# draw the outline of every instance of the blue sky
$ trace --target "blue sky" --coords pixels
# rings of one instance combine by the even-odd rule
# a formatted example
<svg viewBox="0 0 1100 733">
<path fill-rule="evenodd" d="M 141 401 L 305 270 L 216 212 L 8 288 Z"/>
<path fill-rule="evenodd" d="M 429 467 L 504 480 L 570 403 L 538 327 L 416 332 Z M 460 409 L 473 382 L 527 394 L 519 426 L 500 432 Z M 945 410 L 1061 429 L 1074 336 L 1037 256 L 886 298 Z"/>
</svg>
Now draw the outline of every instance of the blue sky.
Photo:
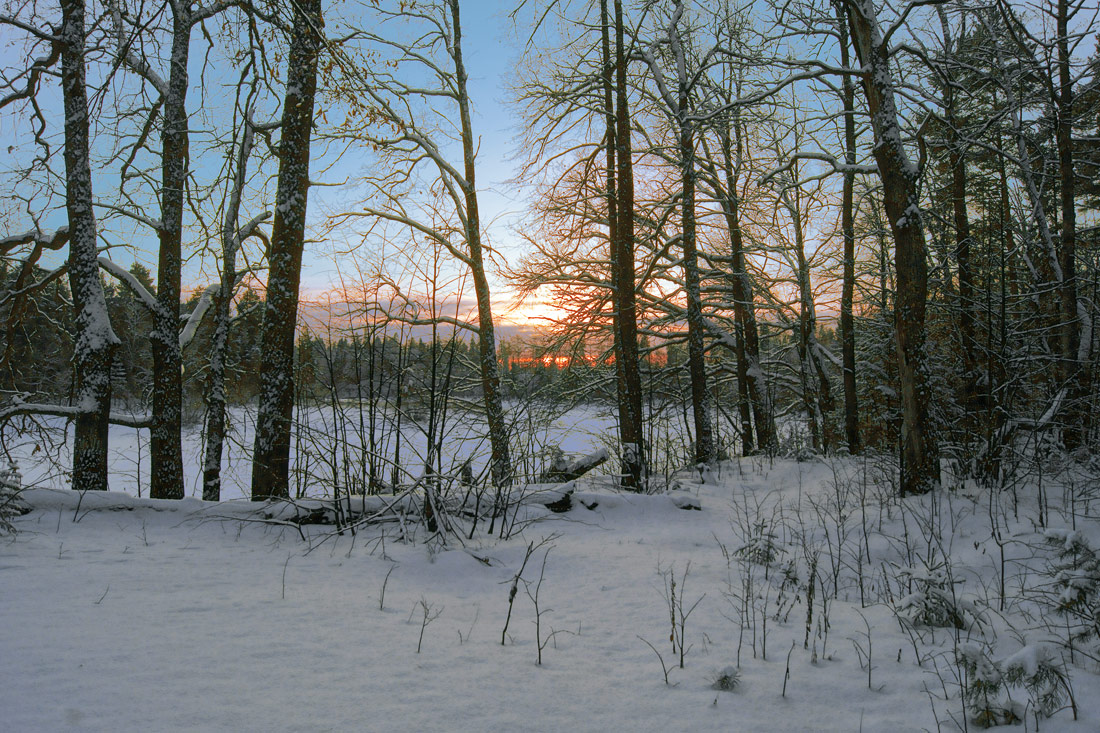
<svg viewBox="0 0 1100 733">
<path fill-rule="evenodd" d="M 480 142 L 477 163 L 478 188 L 483 226 L 488 228 L 490 241 L 511 261 L 519 255 L 519 245 L 511 230 L 524 206 L 522 192 L 509 182 L 514 177 L 517 122 L 508 104 L 507 88 L 520 52 L 516 39 L 517 32 L 508 14 L 511 4 L 477 0 L 462 3 L 463 53 L 469 76 L 468 86 L 473 108 L 473 125 Z M 327 289 L 335 274 L 334 262 L 316 251 L 304 262 L 303 287 L 306 291 Z M 333 180 L 357 173 L 353 162 L 349 167 L 339 166 L 328 176 Z M 310 195 L 326 196 L 328 192 L 322 190 Z M 456 153 L 456 163 L 462 159 Z"/>
<path fill-rule="evenodd" d="M 478 158 L 479 196 L 483 223 L 489 230 L 490 240 L 512 261 L 520 252 L 510 229 L 524 205 L 514 186 L 508 183 L 514 174 L 511 158 L 515 148 L 516 123 L 506 102 L 507 84 L 517 59 L 516 32 L 508 13 L 512 4 L 483 0 L 467 0 L 462 5 L 465 61 L 468 69 L 475 130 L 481 141 Z M 145 227 L 121 227 L 112 237 L 129 251 L 114 250 L 112 257 L 126 266 L 135 258 L 156 273 L 156 238 Z M 15 144 L 14 153 L 5 166 L 38 153 L 24 120 L 13 119 L 11 107 L 0 114 L 0 140 L 5 146 Z M 328 288 L 334 280 L 335 264 L 316 247 L 306 252 L 302 281 L 305 296 Z M 7 26 L 0 30 L 0 62 L 9 69 L 24 64 L 27 56 L 22 41 Z M 55 143 L 60 144 L 61 99 L 55 84 L 45 87 L 42 105 L 52 126 L 56 125 Z M 185 267 L 185 287 L 201 285 L 215 277 L 213 263 L 208 260 L 201 269 L 195 259 Z M 118 185 L 118 170 L 106 169 L 94 181 L 95 190 L 108 198 Z M 193 129 L 210 123 L 201 118 L 200 95 L 192 92 L 187 100 Z M 352 162 L 319 177 L 329 183 L 354 173 Z M 56 200 L 54 214 L 42 221 L 45 228 L 64 224 L 63 203 Z M 198 31 L 193 34 L 192 65 L 201 64 L 204 44 Z M 14 230 L 24 231 L 32 224 L 24 214 L 15 213 L 6 223 Z M 310 201 L 321 201 L 336 189 L 314 189 Z M 191 161 L 196 170 L 204 165 L 202 154 Z M 242 219 L 253 215 L 245 208 Z M 192 73 L 193 80 L 199 76 L 197 67 Z M 195 138 L 193 150 L 200 144 Z M 498 283 L 503 294 L 504 283 Z"/>
</svg>

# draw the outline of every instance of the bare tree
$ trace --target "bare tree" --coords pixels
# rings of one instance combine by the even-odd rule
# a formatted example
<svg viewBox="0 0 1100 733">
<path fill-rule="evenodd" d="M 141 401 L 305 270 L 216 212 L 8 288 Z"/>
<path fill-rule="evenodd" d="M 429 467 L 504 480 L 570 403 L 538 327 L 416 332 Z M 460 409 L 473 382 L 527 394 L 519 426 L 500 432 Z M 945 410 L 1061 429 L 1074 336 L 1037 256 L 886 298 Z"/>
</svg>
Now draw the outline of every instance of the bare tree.
<svg viewBox="0 0 1100 733">
<path fill-rule="evenodd" d="M 375 127 L 351 131 L 383 154 L 384 166 L 392 172 L 366 182 L 382 203 L 366 206 L 354 215 L 378 219 L 407 228 L 413 237 L 425 237 L 440 245 L 469 270 L 476 303 L 476 324 L 454 323 L 477 334 L 483 403 L 489 431 L 491 477 L 497 488 L 512 484 L 512 471 L 508 434 L 502 399 L 491 291 L 486 260 L 487 249 L 478 196 L 476 154 L 478 143 L 471 120 L 468 75 L 463 58 L 461 13 L 459 0 L 444 0 L 398 11 L 379 9 L 378 23 L 402 24 L 404 32 L 412 33 L 414 40 L 364 30 L 361 37 L 392 55 L 392 60 L 364 71 L 341 51 L 337 54 L 349 78 L 348 95 L 364 96 L 373 109 L 365 115 Z M 412 181 L 435 193 L 433 201 L 409 193 L 407 186 Z M 461 162 L 450 160 L 446 148 L 451 140 L 460 144 Z M 431 120 L 439 114 L 451 129 L 433 129 Z M 391 67 L 405 71 L 409 76 L 401 79 L 390 72 Z M 427 87 L 405 80 L 428 77 Z"/>
<path fill-rule="evenodd" d="M 183 219 L 188 173 L 189 124 L 186 101 L 190 83 L 188 71 L 192 30 L 205 20 L 221 12 L 232 4 L 218 1 L 196 8 L 191 0 L 174 0 L 166 5 L 170 15 L 170 50 L 167 73 L 159 72 L 143 50 L 150 28 L 156 26 L 159 19 L 143 17 L 139 9 L 134 13 L 125 13 L 117 0 L 109 0 L 120 63 L 146 81 L 154 92 L 144 133 L 138 137 L 139 147 L 147 140 L 147 131 L 159 121 L 161 135 L 159 195 L 160 215 L 156 219 L 128 209 L 115 210 L 153 228 L 158 238 L 157 288 L 154 301 L 148 303 L 154 326 L 149 336 L 153 359 L 152 384 L 152 421 L 150 431 L 150 494 L 152 498 L 179 499 L 184 497 L 182 457 L 182 356 L 179 343 L 182 255 Z M 127 165 L 123 169 L 122 183 L 128 180 Z M 130 156 L 128 163 L 138 154 L 136 149 Z"/>
<path fill-rule="evenodd" d="M 645 454 L 643 442 L 642 387 L 640 374 L 635 273 L 634 210 L 634 179 L 630 130 L 631 125 L 627 84 L 627 50 L 625 46 L 625 23 L 621 0 L 614 0 L 615 51 L 612 58 L 606 0 L 601 0 L 601 23 L 604 70 L 603 80 L 606 127 L 608 207 L 611 276 L 613 291 L 615 360 L 620 436 L 623 447 L 622 484 L 625 488 L 642 489 L 646 479 Z"/>
<path fill-rule="evenodd" d="M 697 244 L 696 188 L 697 172 L 698 119 L 693 98 L 700 78 L 700 70 L 692 67 L 690 35 L 686 29 L 685 6 L 682 0 L 676 0 L 664 26 L 659 28 L 657 40 L 641 44 L 640 51 L 654 80 L 663 109 L 673 126 L 682 188 L 680 195 L 680 237 L 688 334 L 688 369 L 690 375 L 695 444 L 695 460 L 699 463 L 712 463 L 717 456 L 712 424 L 712 398 L 708 388 L 705 359 L 705 339 L 707 328 L 702 309 L 701 282 Z M 672 70 L 668 73 L 658 59 L 658 54 L 664 51 L 671 55 Z"/>
<path fill-rule="evenodd" d="M 237 257 L 242 244 L 250 237 L 257 236 L 267 243 L 268 239 L 258 225 L 270 217 L 270 212 L 264 212 L 242 225 L 239 221 L 242 201 L 248 176 L 247 172 L 257 130 L 274 126 L 257 124 L 253 119 L 253 86 L 244 99 L 239 139 L 235 134 L 231 151 L 224 217 L 220 233 L 221 253 L 221 275 L 214 301 L 213 334 L 209 349 L 209 369 L 206 401 L 205 446 L 203 464 L 203 499 L 207 501 L 219 501 L 221 491 L 221 468 L 226 432 L 226 355 L 231 323 L 230 310 L 242 273 L 238 272 Z"/>
<path fill-rule="evenodd" d="M 855 283 L 854 167 L 856 163 L 855 93 L 852 77 L 846 74 L 841 79 L 841 93 L 845 158 L 845 170 L 843 174 L 841 225 L 843 242 L 842 287 L 840 311 L 840 332 L 842 356 L 842 376 L 844 399 L 844 433 L 849 453 L 858 454 L 862 447 L 859 429 L 859 413 L 856 378 L 856 355 L 855 321 L 853 312 Z M 838 23 L 841 66 L 850 67 L 850 41 L 843 0 L 834 0 Z"/>
</svg>

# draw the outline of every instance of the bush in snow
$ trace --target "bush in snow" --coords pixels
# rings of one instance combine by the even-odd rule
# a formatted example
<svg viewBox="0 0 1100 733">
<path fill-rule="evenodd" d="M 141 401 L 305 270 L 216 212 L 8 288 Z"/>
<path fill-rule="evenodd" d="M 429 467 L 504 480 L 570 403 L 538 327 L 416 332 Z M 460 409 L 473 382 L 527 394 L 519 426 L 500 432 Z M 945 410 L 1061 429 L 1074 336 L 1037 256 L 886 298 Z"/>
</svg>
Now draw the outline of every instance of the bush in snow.
<svg viewBox="0 0 1100 733">
<path fill-rule="evenodd" d="M 1033 711 L 1036 716 L 1051 717 L 1069 702 L 1076 719 L 1076 706 L 1068 679 L 1061 661 L 1047 645 L 1027 645 L 1008 657 L 998 660 L 991 656 L 987 647 L 974 643 L 959 644 L 956 650 L 956 662 L 962 672 L 962 692 L 967 714 L 974 724 L 985 727 L 1021 722 L 1027 709 Z M 1026 705 L 1012 698 L 1012 688 L 1024 688 L 1028 701 Z"/>
<path fill-rule="evenodd" d="M 1066 619 L 1071 649 L 1084 653 L 1095 662 L 1100 662 L 1100 556 L 1078 531 L 1062 530 L 1049 530 L 1046 534 L 1047 542 L 1057 549 L 1057 556 L 1048 571 L 1053 578 L 1055 587 L 1054 606 L 1057 613 Z"/>
<path fill-rule="evenodd" d="M 724 668 L 716 674 L 711 686 L 714 690 L 731 692 L 736 689 L 740 681 L 740 671 L 735 667 L 731 665 Z"/>
<path fill-rule="evenodd" d="M 761 519 L 753 523 L 747 541 L 735 551 L 738 556 L 750 562 L 766 566 L 776 562 L 781 555 L 785 554 L 785 549 L 779 544 L 777 534 L 773 532 L 765 520 Z"/>
<path fill-rule="evenodd" d="M 959 599 L 953 587 L 961 581 L 952 578 L 944 561 L 932 565 L 919 568 L 901 568 L 900 577 L 911 584 L 912 592 L 900 599 L 895 609 L 899 616 L 915 626 L 949 628 L 968 630 L 978 621 L 979 611 L 972 602 Z"/>
<path fill-rule="evenodd" d="M 16 465 L 12 463 L 5 469 L 0 469 L 0 535 L 14 533 L 14 526 L 10 520 L 24 512 L 24 506 L 18 499 L 21 488 L 21 476 Z"/>
<path fill-rule="evenodd" d="M 1023 712 L 1020 705 L 1010 699 L 1003 699 L 1005 677 L 998 664 L 990 657 L 986 648 L 973 642 L 958 645 L 956 652 L 956 663 L 962 672 L 961 683 L 965 712 L 973 723 L 981 727 L 990 727 L 1022 721 Z"/>
</svg>

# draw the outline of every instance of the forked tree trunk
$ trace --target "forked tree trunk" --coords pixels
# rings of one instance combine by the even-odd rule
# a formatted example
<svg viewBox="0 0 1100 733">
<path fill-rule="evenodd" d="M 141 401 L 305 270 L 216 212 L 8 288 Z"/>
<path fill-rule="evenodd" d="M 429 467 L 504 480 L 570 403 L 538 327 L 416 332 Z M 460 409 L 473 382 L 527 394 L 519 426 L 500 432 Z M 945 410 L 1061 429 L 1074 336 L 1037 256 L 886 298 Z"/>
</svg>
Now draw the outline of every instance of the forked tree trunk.
<svg viewBox="0 0 1100 733">
<path fill-rule="evenodd" d="M 320 0 L 299 0 L 295 7 L 283 116 L 276 207 L 268 262 L 269 274 L 262 340 L 259 413 L 257 419 L 251 490 L 253 500 L 289 496 L 289 460 L 294 394 L 294 344 L 309 183 L 310 144 L 317 76 L 317 66 L 323 21 Z"/>
<path fill-rule="evenodd" d="M 686 54 L 678 26 L 683 17 L 683 2 L 676 0 L 672 24 L 668 31 L 668 38 L 676 68 L 676 99 L 668 101 L 675 118 L 678 141 L 678 154 L 681 171 L 681 230 L 688 339 L 688 367 L 692 400 L 695 446 L 694 460 L 698 463 L 712 463 L 717 457 L 711 418 L 712 402 L 708 387 L 705 362 L 705 339 L 706 327 L 702 311 L 701 284 L 697 248 L 696 187 L 696 145 L 695 124 L 691 116 L 691 94 Z"/>
<path fill-rule="evenodd" d="M 739 387 L 743 384 L 750 402 L 756 437 L 755 450 L 772 453 L 776 447 L 776 432 L 766 383 L 760 361 L 759 338 L 752 283 L 747 270 L 740 216 L 739 197 L 738 193 L 740 160 L 742 155 L 742 136 L 740 115 L 735 111 L 733 123 L 734 140 L 728 130 L 720 129 L 720 136 L 724 164 L 725 188 L 722 205 L 729 235 L 731 260 L 730 287 L 733 298 L 738 342 L 738 373 Z M 753 451 L 750 435 L 744 444 L 747 453 Z"/>
<path fill-rule="evenodd" d="M 901 496 L 926 493 L 939 485 L 939 454 L 934 428 L 930 423 L 930 392 L 925 353 L 926 332 L 925 319 L 928 286 L 927 255 L 917 187 L 919 172 L 904 150 L 895 102 L 889 51 L 882 38 L 873 2 L 869 0 L 848 0 L 848 18 L 852 39 L 864 72 L 861 80 L 871 117 L 875 141 L 874 154 L 884 188 L 884 205 L 894 240 L 896 279 L 895 333 L 902 401 Z"/>
<path fill-rule="evenodd" d="M 251 107 L 246 107 L 244 125 L 233 171 L 233 177 L 221 233 L 222 258 L 221 279 L 215 302 L 214 331 L 210 348 L 209 379 L 206 394 L 206 441 L 203 466 L 203 501 L 219 501 L 221 492 L 221 469 L 226 433 L 226 389 L 225 385 L 226 355 L 230 326 L 230 310 L 237 282 L 236 255 L 244 236 L 252 232 L 248 229 L 241 231 L 238 224 L 242 194 L 247 176 L 247 164 L 253 144 L 253 129 L 250 119 Z M 249 226 L 257 224 L 266 214 L 251 222 Z"/>
<path fill-rule="evenodd" d="M 97 262 L 96 224 L 93 210 L 91 172 L 89 157 L 89 121 L 85 74 L 85 8 L 83 0 L 61 0 L 62 22 L 59 38 L 61 46 L 65 141 L 66 203 L 70 232 L 68 268 L 75 313 L 76 338 L 74 356 L 77 378 L 76 401 L 80 411 L 75 421 L 72 480 L 72 488 L 78 491 L 107 489 L 107 460 L 108 432 L 111 401 L 111 367 L 114 353 L 119 342 L 111 327 Z"/>
</svg>

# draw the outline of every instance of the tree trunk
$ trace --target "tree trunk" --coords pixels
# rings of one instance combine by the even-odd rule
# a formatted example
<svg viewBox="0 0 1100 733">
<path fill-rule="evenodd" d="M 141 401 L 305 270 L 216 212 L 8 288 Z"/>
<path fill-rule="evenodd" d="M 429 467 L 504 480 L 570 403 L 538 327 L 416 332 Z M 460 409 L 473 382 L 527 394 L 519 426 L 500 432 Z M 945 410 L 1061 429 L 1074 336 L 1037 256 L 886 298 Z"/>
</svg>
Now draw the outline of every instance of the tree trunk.
<svg viewBox="0 0 1100 733">
<path fill-rule="evenodd" d="M 705 361 L 705 325 L 702 311 L 700 278 L 697 250 L 697 232 L 695 207 L 696 183 L 694 127 L 687 117 L 687 91 L 682 86 L 680 97 L 680 112 L 679 149 L 683 183 L 681 218 L 683 253 L 683 266 L 687 306 L 688 344 L 688 362 L 692 400 L 692 409 L 695 437 L 695 462 L 700 463 L 712 463 L 717 455 L 711 425 L 711 396 L 708 388 Z"/>
<path fill-rule="evenodd" d="M 1068 21 L 1071 13 L 1068 0 L 1058 0 L 1056 13 L 1058 82 L 1056 103 L 1057 119 L 1056 139 L 1059 161 L 1059 183 L 1062 225 L 1058 251 L 1058 259 L 1062 274 L 1059 290 L 1061 312 L 1059 342 L 1059 379 L 1067 388 L 1068 401 L 1063 438 L 1066 449 L 1072 450 L 1082 445 L 1087 435 L 1088 412 L 1087 407 L 1087 394 L 1083 380 L 1084 372 L 1078 360 L 1080 341 L 1076 269 L 1076 240 L 1075 175 L 1072 134 L 1074 118 L 1074 95 L 1068 36 Z"/>
<path fill-rule="evenodd" d="M 465 232 L 478 310 L 480 365 L 484 403 L 490 436 L 491 456 L 491 474 L 495 487 L 507 487 L 513 482 L 508 433 L 502 402 L 494 325 L 492 320 L 491 297 L 484 264 L 475 173 L 475 143 L 472 127 L 467 89 L 467 73 L 463 60 L 459 0 L 448 0 L 452 13 L 454 40 L 453 52 L 458 93 L 457 98 L 460 115 L 464 164 L 463 192 L 466 208 Z"/>
<path fill-rule="evenodd" d="M 843 256 L 840 324 L 844 402 L 844 429 L 848 452 L 853 455 L 858 454 L 862 448 L 859 427 L 859 415 L 856 376 L 854 305 L 855 267 L 854 194 L 855 173 L 850 168 L 843 173 L 842 206 L 842 220 Z M 842 82 L 842 97 L 844 120 L 845 162 L 848 167 L 856 165 L 856 147 L 854 86 L 850 76 L 845 75 Z M 843 0 L 837 4 L 841 30 L 841 63 L 846 68 L 850 65 L 849 36 L 843 16 Z"/>
<path fill-rule="evenodd" d="M 111 367 L 114 353 L 119 342 L 111 327 L 97 262 L 96 225 L 93 208 L 91 172 L 89 157 L 89 120 L 85 74 L 85 9 L 83 0 L 61 0 L 63 19 L 60 34 L 65 131 L 66 203 L 70 234 L 68 269 L 75 313 L 76 339 L 74 354 L 77 377 L 76 399 L 80 412 L 75 421 L 72 480 L 72 488 L 78 491 L 107 489 L 107 455 L 111 392 Z"/>
<path fill-rule="evenodd" d="M 739 332 L 738 375 L 739 384 L 744 383 L 750 402 L 756 434 L 755 449 L 770 453 L 776 449 L 776 434 L 767 387 L 760 363 L 758 330 L 755 311 L 752 283 L 747 271 L 739 208 L 738 181 L 742 151 L 741 121 L 736 109 L 733 122 L 736 145 L 725 128 L 719 130 L 724 163 L 725 193 L 721 200 L 730 240 L 732 267 L 730 286 L 734 302 L 735 320 Z M 751 442 L 745 442 L 747 452 L 752 452 Z"/>
<path fill-rule="evenodd" d="M 615 1 L 616 52 L 613 62 L 610 51 L 606 0 L 601 0 L 605 68 L 604 77 L 604 93 L 608 142 L 607 167 L 610 232 L 610 250 L 614 311 L 614 337 L 620 438 L 623 452 L 622 459 L 621 486 L 638 491 L 644 487 L 646 474 L 643 434 L 642 396 L 637 331 L 637 314 L 634 273 L 634 194 L 629 109 L 627 95 L 625 35 L 621 0 Z M 615 72 L 614 86 L 612 82 L 612 67 Z"/>
<path fill-rule="evenodd" d="M 221 469 L 226 431 L 226 393 L 225 384 L 226 354 L 230 325 L 230 310 L 237 282 L 236 255 L 242 240 L 238 224 L 242 193 L 246 179 L 247 164 L 253 143 L 253 129 L 250 122 L 251 107 L 245 110 L 245 119 L 238 151 L 221 234 L 222 256 L 221 280 L 215 302 L 214 331 L 210 351 L 208 385 L 206 393 L 206 441 L 203 468 L 203 501 L 219 501 L 221 490 Z"/>
<path fill-rule="evenodd" d="M 262 337 L 260 403 L 257 420 L 252 475 L 252 500 L 289 496 L 289 459 L 294 393 L 294 343 L 309 183 L 310 144 L 317 76 L 317 64 L 323 23 L 320 0 L 300 0 L 295 7 L 280 144 L 277 202 L 269 255 L 269 276 Z"/>
<path fill-rule="evenodd" d="M 187 170 L 188 142 L 188 122 L 185 104 L 187 89 L 191 23 L 187 1 L 173 3 L 173 37 L 167 93 L 164 97 L 162 143 L 161 214 L 157 279 L 157 307 L 153 310 L 154 325 L 150 338 L 153 365 L 152 382 L 152 423 L 150 431 L 150 498 L 182 499 L 184 495 L 181 428 L 182 392 L 182 357 L 179 343 L 182 219 Z"/>
<path fill-rule="evenodd" d="M 963 359 L 963 373 L 962 403 L 969 419 L 974 416 L 979 396 L 977 386 L 978 381 L 975 333 L 975 303 L 973 284 L 973 267 L 971 261 L 971 247 L 972 241 L 967 208 L 967 186 L 966 161 L 963 138 L 959 131 L 959 124 L 956 118 L 955 80 L 948 74 L 944 86 L 944 103 L 948 141 L 948 160 L 951 171 L 951 199 L 955 240 L 955 258 L 958 270 L 959 337 Z M 944 38 L 944 48 L 949 60 L 954 50 L 946 13 L 942 7 L 937 7 Z"/>
<path fill-rule="evenodd" d="M 926 337 L 925 319 L 928 285 L 926 247 L 917 187 L 919 172 L 904 151 L 895 103 L 889 52 L 882 39 L 873 3 L 869 0 L 849 0 L 848 17 L 852 39 L 864 72 L 861 80 L 870 111 L 875 140 L 874 154 L 884 188 L 884 206 L 894 239 L 896 276 L 895 333 L 902 401 L 901 495 L 926 493 L 939 485 L 939 457 L 935 432 L 930 423 L 930 389 L 924 352 Z"/>
</svg>

